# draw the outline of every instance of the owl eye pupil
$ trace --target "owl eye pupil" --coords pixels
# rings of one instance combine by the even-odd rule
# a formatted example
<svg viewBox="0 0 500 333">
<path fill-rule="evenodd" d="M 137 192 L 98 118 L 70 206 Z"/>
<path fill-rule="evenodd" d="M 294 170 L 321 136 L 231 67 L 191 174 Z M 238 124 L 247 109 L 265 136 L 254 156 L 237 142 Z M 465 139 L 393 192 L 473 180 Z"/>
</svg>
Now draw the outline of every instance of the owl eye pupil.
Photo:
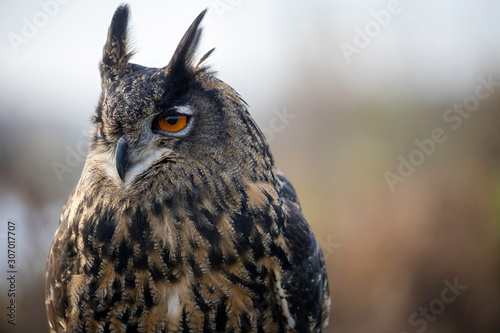
<svg viewBox="0 0 500 333">
<path fill-rule="evenodd" d="M 174 117 L 167 117 L 167 119 L 166 119 L 168 123 L 168 124 L 173 125 L 175 125 L 178 121 L 179 120 L 177 116 L 172 116 Z"/>
</svg>

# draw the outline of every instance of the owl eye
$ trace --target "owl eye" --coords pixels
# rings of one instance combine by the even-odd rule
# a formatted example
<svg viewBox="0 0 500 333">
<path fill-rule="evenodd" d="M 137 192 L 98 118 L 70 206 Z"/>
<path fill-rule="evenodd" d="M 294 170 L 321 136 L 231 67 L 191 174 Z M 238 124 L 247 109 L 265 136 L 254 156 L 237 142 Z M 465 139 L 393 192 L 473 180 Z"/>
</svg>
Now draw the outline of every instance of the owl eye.
<svg viewBox="0 0 500 333">
<path fill-rule="evenodd" d="M 178 114 L 176 115 L 172 115 L 161 117 L 157 119 L 157 123 L 160 129 L 164 131 L 171 132 L 177 132 L 185 128 L 188 122 L 188 116 L 186 115 Z"/>
<path fill-rule="evenodd" d="M 104 137 L 104 125 L 102 122 L 99 127 L 99 132 L 102 137 Z"/>
</svg>

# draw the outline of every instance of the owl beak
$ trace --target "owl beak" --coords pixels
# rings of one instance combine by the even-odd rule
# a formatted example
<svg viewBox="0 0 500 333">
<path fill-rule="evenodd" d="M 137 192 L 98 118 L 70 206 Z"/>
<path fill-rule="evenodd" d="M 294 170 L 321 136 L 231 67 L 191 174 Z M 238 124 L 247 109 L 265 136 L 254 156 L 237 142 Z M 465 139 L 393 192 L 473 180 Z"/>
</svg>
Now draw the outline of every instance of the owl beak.
<svg viewBox="0 0 500 333">
<path fill-rule="evenodd" d="M 123 136 L 118 140 L 117 144 L 116 153 L 116 166 L 118 174 L 122 181 L 124 181 L 128 165 L 129 165 L 128 156 L 128 144 L 125 138 L 125 136 Z"/>
</svg>

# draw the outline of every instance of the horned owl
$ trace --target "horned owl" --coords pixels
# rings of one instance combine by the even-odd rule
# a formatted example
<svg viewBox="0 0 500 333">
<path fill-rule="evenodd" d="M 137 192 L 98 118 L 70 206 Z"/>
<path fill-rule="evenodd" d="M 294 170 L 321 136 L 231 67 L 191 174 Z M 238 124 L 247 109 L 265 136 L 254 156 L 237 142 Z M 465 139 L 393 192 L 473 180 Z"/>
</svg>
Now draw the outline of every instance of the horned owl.
<svg viewBox="0 0 500 333">
<path fill-rule="evenodd" d="M 48 256 L 46 282 L 46 305 L 50 330 L 57 332 L 321 332 L 328 324 L 330 301 L 324 260 L 317 242 L 303 215 L 293 187 L 275 165 L 266 140 L 248 112 L 246 104 L 232 88 L 218 79 L 204 62 L 212 50 L 195 63 L 194 58 L 201 35 L 200 23 L 205 15 L 203 10 L 185 33 L 168 65 L 163 68 L 150 68 L 128 62 L 132 56 L 127 39 L 128 6 L 124 4 L 116 10 L 109 29 L 100 67 L 102 91 L 93 120 L 88 156 L 80 180 L 65 206 Z"/>
</svg>

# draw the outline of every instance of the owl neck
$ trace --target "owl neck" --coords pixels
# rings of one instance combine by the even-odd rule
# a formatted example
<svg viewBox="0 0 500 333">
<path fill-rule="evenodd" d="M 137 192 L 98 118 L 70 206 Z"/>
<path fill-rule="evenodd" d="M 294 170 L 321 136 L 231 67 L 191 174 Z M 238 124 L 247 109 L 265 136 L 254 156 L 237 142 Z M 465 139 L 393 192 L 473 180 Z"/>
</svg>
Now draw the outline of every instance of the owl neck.
<svg viewBox="0 0 500 333">
<path fill-rule="evenodd" d="M 80 253 L 82 273 L 99 276 L 104 268 L 122 277 L 142 269 L 171 281 L 177 281 L 182 276 L 192 278 L 200 277 L 211 268 L 232 265 L 240 257 L 250 255 L 250 244 L 254 244 L 252 256 L 261 259 L 271 248 L 269 240 L 278 238 L 284 222 L 271 217 L 280 215 L 281 207 L 275 187 L 271 183 L 236 179 L 224 174 L 213 175 L 200 172 L 182 181 L 173 176 L 162 182 L 144 182 L 144 190 L 121 196 L 119 191 L 100 187 L 87 192 L 80 185 L 77 189 L 71 212 L 74 225 L 77 230 L 78 247 L 85 250 Z M 268 238 L 261 236 L 268 234 Z"/>
</svg>

